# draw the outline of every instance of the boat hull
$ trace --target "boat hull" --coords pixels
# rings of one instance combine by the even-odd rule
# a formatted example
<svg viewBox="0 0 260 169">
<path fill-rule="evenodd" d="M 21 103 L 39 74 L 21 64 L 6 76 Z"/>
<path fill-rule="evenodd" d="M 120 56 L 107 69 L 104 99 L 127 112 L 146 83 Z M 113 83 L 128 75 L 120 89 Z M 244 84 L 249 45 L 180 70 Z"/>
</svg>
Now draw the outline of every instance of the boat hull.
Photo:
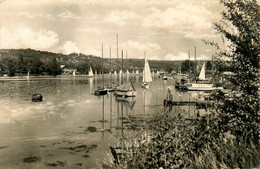
<svg viewBox="0 0 260 169">
<path fill-rule="evenodd" d="M 223 90 L 223 88 L 221 87 L 195 87 L 189 86 L 187 87 L 189 91 L 208 91 L 219 90 Z"/>
<path fill-rule="evenodd" d="M 115 92 L 115 88 L 107 88 L 107 92 Z"/>
<path fill-rule="evenodd" d="M 99 95 L 97 96 L 101 95 L 105 95 L 109 92 L 105 89 L 103 90 L 96 90 L 94 93 L 94 95 Z"/>
<path fill-rule="evenodd" d="M 167 80 L 169 78 L 165 76 L 162 77 L 163 80 Z"/>
<path fill-rule="evenodd" d="M 40 94 L 35 94 L 33 95 L 32 96 L 32 102 L 42 102 L 43 100 L 43 96 Z"/>
<path fill-rule="evenodd" d="M 116 89 L 115 94 L 116 96 L 127 97 L 135 97 L 137 93 L 136 91 L 117 91 Z"/>
<path fill-rule="evenodd" d="M 143 82 L 142 87 L 146 89 L 150 88 L 150 85 L 148 83 L 144 83 Z"/>
</svg>

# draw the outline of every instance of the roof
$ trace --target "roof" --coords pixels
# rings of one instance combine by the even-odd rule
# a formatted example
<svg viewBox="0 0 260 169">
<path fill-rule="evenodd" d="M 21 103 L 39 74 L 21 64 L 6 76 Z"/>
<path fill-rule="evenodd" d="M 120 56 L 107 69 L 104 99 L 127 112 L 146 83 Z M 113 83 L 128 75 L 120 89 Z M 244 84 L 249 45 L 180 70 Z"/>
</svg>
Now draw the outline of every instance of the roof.
<svg viewBox="0 0 260 169">
<path fill-rule="evenodd" d="M 135 89 L 132 83 L 125 83 L 127 84 L 123 84 L 117 87 L 116 90 L 119 91 L 127 91 L 131 90 L 135 91 Z"/>
</svg>

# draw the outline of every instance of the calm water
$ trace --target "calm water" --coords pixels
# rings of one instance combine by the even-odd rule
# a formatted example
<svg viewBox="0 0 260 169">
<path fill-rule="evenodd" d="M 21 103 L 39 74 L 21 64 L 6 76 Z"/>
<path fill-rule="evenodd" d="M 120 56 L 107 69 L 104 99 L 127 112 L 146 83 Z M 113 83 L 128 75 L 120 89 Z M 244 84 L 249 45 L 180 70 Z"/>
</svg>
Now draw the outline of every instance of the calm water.
<svg viewBox="0 0 260 169">
<path fill-rule="evenodd" d="M 160 109 L 169 87 L 172 91 L 174 100 L 188 100 L 190 95 L 190 100 L 196 99 L 196 92 L 190 93 L 180 93 L 174 90 L 174 80 L 170 78 L 166 81 L 155 77 L 150 89 L 145 90 L 141 88 L 142 77 L 132 75 L 125 77 L 123 81 L 133 82 L 138 94 L 131 102 L 117 101 L 112 93 L 102 97 L 97 97 L 92 94 L 96 88 L 103 85 L 101 76 L 90 78 L 83 76 L 32 77 L 28 80 L 22 77 L 6 78 L 0 78 L 0 168 L 51 168 L 47 166 L 56 164 L 56 168 L 97 168 L 98 164 L 101 163 L 104 157 L 109 150 L 109 145 L 114 144 L 114 138 L 122 137 L 123 131 L 119 130 L 120 122 L 120 117 L 130 115 L 140 115 L 154 113 Z M 36 103 L 31 101 L 31 95 L 40 92 L 43 96 L 43 102 Z M 32 163 L 26 163 L 22 159 L 32 156 L 40 158 Z M 95 126 L 98 132 L 92 132 L 84 131 L 90 126 Z M 105 85 L 110 83 L 110 76 L 105 74 Z M 88 149 L 80 148 L 76 149 L 74 148 L 81 145 L 87 145 Z M 114 84 L 118 82 L 114 74 L 111 78 Z M 190 115 L 194 114 L 194 107 L 190 107 Z M 189 107 L 182 107 L 187 110 Z"/>
</svg>

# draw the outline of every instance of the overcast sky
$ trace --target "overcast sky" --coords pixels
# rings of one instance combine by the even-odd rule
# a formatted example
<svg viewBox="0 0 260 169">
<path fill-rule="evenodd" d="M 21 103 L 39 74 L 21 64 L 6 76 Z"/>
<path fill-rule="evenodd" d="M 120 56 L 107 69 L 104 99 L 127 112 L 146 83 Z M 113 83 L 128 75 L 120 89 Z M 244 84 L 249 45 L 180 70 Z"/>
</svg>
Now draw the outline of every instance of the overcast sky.
<svg viewBox="0 0 260 169">
<path fill-rule="evenodd" d="M 119 50 L 128 51 L 128 58 L 144 58 L 144 51 L 146 51 L 148 59 L 171 60 L 181 60 L 188 59 L 188 51 L 191 50 L 191 59 L 194 59 L 194 47 L 197 46 L 197 59 L 210 59 L 214 52 L 214 48 L 203 44 L 202 39 L 218 41 L 220 39 L 213 28 L 213 23 L 220 19 L 221 6 L 219 5 L 218 0 L 171 0 L 158 2 L 141 0 L 137 1 L 95 1 L 91 0 L 87 1 L 79 0 L 12 0 L 0 0 L 1 38 L 0 48 L 29 48 L 62 53 L 67 54 L 74 52 L 78 52 L 100 56 L 101 52 L 101 43 L 104 42 L 104 57 L 109 57 L 109 48 L 111 45 L 112 51 L 112 57 L 116 57 L 116 36 L 118 33 L 119 39 Z"/>
</svg>

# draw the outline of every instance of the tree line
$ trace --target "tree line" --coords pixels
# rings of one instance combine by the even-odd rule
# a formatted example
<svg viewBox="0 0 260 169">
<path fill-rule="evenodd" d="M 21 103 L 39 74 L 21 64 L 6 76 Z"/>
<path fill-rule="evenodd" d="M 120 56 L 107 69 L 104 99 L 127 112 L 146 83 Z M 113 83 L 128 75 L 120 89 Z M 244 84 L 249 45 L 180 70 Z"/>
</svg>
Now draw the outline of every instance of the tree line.
<svg viewBox="0 0 260 169">
<path fill-rule="evenodd" d="M 40 74 L 54 75 L 58 75 L 62 73 L 62 69 L 60 68 L 60 64 L 58 64 L 56 59 L 54 56 L 52 60 L 48 60 L 44 62 L 40 60 L 41 59 L 37 57 L 33 59 L 28 60 L 24 61 L 23 56 L 20 56 L 18 60 L 16 57 L 2 57 L 0 63 L 1 72 L 2 74 L 6 74 L 9 76 L 13 76 L 17 74 L 22 75 L 20 74 L 25 74 L 29 71 L 31 74 L 42 75 Z"/>
</svg>

